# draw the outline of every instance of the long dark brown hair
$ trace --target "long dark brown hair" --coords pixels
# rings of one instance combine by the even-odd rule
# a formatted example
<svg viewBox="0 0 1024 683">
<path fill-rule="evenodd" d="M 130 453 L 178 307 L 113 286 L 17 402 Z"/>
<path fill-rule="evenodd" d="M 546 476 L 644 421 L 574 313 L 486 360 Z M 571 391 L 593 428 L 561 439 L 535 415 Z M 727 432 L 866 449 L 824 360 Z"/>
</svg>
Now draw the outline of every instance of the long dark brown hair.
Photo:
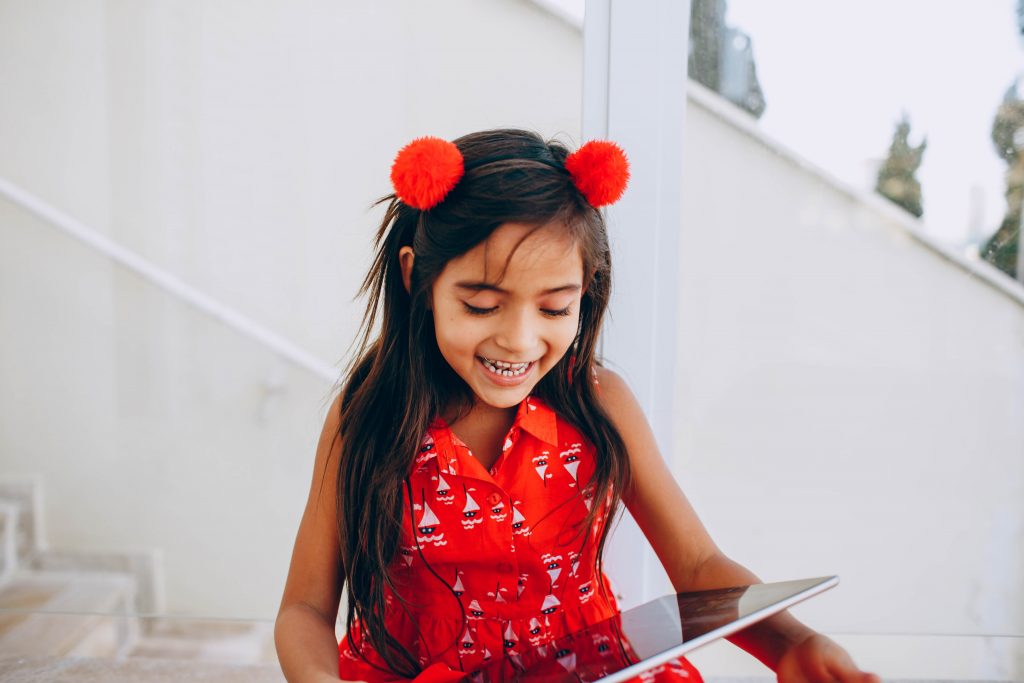
<svg viewBox="0 0 1024 683">
<path fill-rule="evenodd" d="M 563 224 L 579 248 L 585 266 L 579 332 L 571 350 L 539 382 L 534 392 L 594 444 L 596 452 L 595 472 L 590 483 L 596 503 L 609 497 L 615 511 L 631 476 L 624 442 L 599 403 L 591 380 L 599 332 L 610 294 L 610 254 L 604 219 L 578 192 L 563 164 L 569 152 L 562 144 L 522 130 L 491 130 L 468 135 L 453 141 L 464 157 L 465 175 L 442 203 L 426 212 L 414 209 L 390 194 L 379 201 L 387 207 L 376 237 L 376 256 L 359 292 L 368 297 L 360 343 L 342 390 L 337 501 L 341 566 L 348 589 L 348 633 L 357 617 L 361 623 L 361 640 L 369 644 L 395 673 L 412 679 L 421 669 L 417 659 L 385 629 L 386 594 L 398 594 L 388 570 L 399 544 L 405 502 L 402 490 L 421 441 L 433 419 L 453 407 L 465 410 L 472 405 L 472 391 L 449 366 L 438 349 L 429 302 L 432 286 L 448 262 L 486 240 L 500 225 L 511 222 L 537 226 Z M 399 250 L 408 245 L 416 252 L 409 293 L 404 287 L 399 262 Z M 597 548 L 600 559 L 611 523 L 605 523 Z M 583 527 L 589 528 L 603 505 L 593 505 Z"/>
</svg>

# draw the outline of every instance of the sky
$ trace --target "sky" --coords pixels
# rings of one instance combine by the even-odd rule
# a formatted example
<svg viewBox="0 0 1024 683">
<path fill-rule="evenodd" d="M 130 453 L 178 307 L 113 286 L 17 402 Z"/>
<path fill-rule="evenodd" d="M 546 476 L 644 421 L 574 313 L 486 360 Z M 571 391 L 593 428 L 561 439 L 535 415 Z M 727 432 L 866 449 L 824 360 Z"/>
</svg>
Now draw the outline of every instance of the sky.
<svg viewBox="0 0 1024 683">
<path fill-rule="evenodd" d="M 1024 42 L 1018 37 L 1014 0 L 976 0 L 970 3 L 927 0 L 728 0 L 727 22 L 750 35 L 758 74 L 768 105 L 759 125 L 771 138 L 844 181 L 859 188 L 873 189 L 877 165 L 884 159 L 896 124 L 904 111 L 910 117 L 912 144 L 927 136 L 928 145 L 917 176 L 922 185 L 924 231 L 942 242 L 957 246 L 970 238 L 972 228 L 987 236 L 997 228 L 1004 214 L 1005 164 L 995 153 L 990 136 L 994 113 L 1008 87 L 1024 69 Z M 576 19 L 583 17 L 584 0 L 542 0 Z"/>
<path fill-rule="evenodd" d="M 844 180 L 859 187 L 873 188 L 875 167 L 886 155 L 896 123 L 904 111 L 912 123 L 911 142 L 926 136 L 928 144 L 918 176 L 922 186 L 925 232 L 952 245 L 968 239 L 972 221 L 972 191 L 977 196 L 974 221 L 987 235 L 1002 221 L 1005 163 L 996 156 L 990 135 L 994 113 L 1008 87 L 1024 69 L 1024 44 L 1017 35 L 1014 0 L 979 0 L 973 3 L 940 3 L 923 0 L 860 0 L 855 3 L 813 0 L 729 0 L 726 22 L 751 35 L 759 79 L 768 104 L 759 124 L 771 137 Z"/>
</svg>

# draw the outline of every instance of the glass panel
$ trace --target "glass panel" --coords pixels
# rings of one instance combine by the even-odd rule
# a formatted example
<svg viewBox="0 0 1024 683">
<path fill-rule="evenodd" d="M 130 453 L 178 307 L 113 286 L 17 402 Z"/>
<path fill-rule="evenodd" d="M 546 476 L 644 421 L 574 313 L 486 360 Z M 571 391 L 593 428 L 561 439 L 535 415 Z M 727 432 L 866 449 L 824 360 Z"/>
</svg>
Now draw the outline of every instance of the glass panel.
<svg viewBox="0 0 1024 683">
<path fill-rule="evenodd" d="M 1016 181 L 1022 106 L 1017 86 L 1024 54 L 1020 11 L 1011 0 L 965 9 L 952 5 L 939 7 L 921 0 L 892 3 L 875 0 L 836 7 L 804 0 L 789 0 L 768 6 L 755 0 L 698 1 L 694 4 L 727 7 L 722 53 L 730 56 L 723 65 L 720 84 L 727 97 L 740 102 L 740 90 L 758 106 L 740 103 L 760 118 L 758 128 L 855 188 L 880 194 L 913 215 L 922 216 L 924 233 L 959 251 L 985 249 L 993 233 L 1009 218 L 1007 241 L 1015 241 L 1019 232 L 1021 195 Z M 752 57 L 757 71 L 739 69 L 739 63 Z M 793 20 L 797 18 L 805 29 L 793 30 Z M 748 87 L 745 78 L 756 73 Z"/>
<path fill-rule="evenodd" d="M 693 0 L 691 76 L 706 87 L 692 86 L 688 108 L 680 276 L 676 474 L 720 546 L 767 581 L 837 573 L 841 586 L 795 610 L 808 624 L 826 631 L 975 634 L 1024 632 L 1024 457 L 1024 286 L 976 256 L 1002 225 L 1019 234 L 1021 169 L 1016 151 L 997 148 L 998 128 L 1021 108 L 1013 87 L 1024 63 L 1018 7 L 1011 0 L 966 7 L 922 1 L 827 3 L 809 1 Z M 986 645 L 968 651 L 938 636 L 920 641 L 936 648 L 920 652 L 922 676 L 956 676 L 958 652 L 982 663 Z M 1022 675 L 994 653 L 993 666 L 964 676 Z M 853 642 L 880 656 L 864 655 L 864 665 L 887 662 L 881 640 Z M 905 115 L 910 127 L 905 145 L 899 123 Z"/>
</svg>

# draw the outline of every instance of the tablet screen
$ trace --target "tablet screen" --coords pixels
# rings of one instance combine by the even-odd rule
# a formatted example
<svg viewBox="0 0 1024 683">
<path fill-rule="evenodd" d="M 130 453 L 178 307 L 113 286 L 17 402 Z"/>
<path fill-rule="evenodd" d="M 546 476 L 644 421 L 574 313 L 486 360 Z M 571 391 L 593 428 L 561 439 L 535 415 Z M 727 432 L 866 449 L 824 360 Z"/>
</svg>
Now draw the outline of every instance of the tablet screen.
<svg viewBox="0 0 1024 683">
<path fill-rule="evenodd" d="M 838 577 L 818 578 L 729 588 L 665 596 L 625 611 L 614 617 L 591 625 L 580 631 L 506 657 L 489 668 L 472 674 L 469 679 L 475 683 L 504 683 L 514 681 L 553 683 L 567 681 L 612 683 L 625 680 L 653 667 L 668 662 L 708 642 L 733 633 L 837 584 Z"/>
</svg>

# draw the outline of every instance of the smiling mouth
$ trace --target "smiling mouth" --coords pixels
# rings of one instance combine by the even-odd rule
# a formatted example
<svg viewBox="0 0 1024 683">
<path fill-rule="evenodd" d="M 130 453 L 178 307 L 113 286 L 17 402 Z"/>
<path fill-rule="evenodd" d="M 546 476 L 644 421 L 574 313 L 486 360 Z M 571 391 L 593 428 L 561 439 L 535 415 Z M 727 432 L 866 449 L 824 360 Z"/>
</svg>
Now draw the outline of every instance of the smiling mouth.
<svg viewBox="0 0 1024 683">
<path fill-rule="evenodd" d="M 517 363 L 511 363 L 503 361 L 490 359 L 481 356 L 478 357 L 484 366 L 491 372 L 499 376 L 508 377 L 516 377 L 524 375 L 536 361 Z"/>
</svg>

